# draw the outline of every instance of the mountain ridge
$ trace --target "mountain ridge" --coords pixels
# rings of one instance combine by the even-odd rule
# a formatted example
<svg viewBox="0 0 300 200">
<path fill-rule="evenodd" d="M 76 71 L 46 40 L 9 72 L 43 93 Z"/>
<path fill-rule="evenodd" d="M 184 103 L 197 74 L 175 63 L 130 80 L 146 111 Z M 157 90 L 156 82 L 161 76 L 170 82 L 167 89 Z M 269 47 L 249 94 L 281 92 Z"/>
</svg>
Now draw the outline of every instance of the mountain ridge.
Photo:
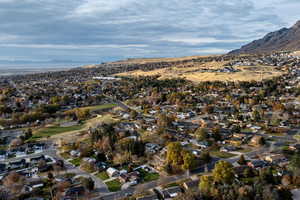
<svg viewBox="0 0 300 200">
<path fill-rule="evenodd" d="M 299 19 L 292 27 L 288 28 L 283 28 L 277 31 L 271 32 L 267 34 L 262 38 L 257 40 L 255 40 L 250 43 L 243 46 L 239 49 L 234 50 L 228 53 L 231 54 L 250 54 L 265 53 L 269 53 L 277 51 L 293 51 L 300 50 L 300 21 Z"/>
</svg>

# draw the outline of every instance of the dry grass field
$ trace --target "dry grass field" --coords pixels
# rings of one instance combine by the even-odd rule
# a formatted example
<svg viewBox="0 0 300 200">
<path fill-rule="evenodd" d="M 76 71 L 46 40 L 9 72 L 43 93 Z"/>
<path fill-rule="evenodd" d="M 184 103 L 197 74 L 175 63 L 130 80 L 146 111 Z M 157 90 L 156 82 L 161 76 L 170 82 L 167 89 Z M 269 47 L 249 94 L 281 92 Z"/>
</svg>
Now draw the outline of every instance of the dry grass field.
<svg viewBox="0 0 300 200">
<path fill-rule="evenodd" d="M 300 56 L 300 51 L 296 51 L 291 54 L 295 56 Z"/>
<path fill-rule="evenodd" d="M 202 58 L 211 57 L 213 56 L 185 56 L 187 57 L 183 57 L 165 58 L 137 58 L 124 60 L 113 62 L 111 63 L 124 64 L 143 64 L 147 63 L 164 62 L 170 62 L 183 61 L 188 60 Z"/>
<path fill-rule="evenodd" d="M 182 78 L 196 83 L 206 81 L 260 81 L 263 79 L 268 79 L 273 77 L 282 75 L 284 72 L 277 70 L 270 66 L 239 66 L 234 68 L 240 70 L 239 72 L 212 72 L 208 70 L 214 70 L 223 69 L 226 62 L 209 62 L 204 64 L 190 63 L 186 64 L 185 67 L 180 65 L 169 68 L 165 68 L 149 71 L 145 71 L 139 70 L 116 74 L 116 76 L 131 76 L 135 77 L 142 76 L 153 76 L 157 75 L 160 76 L 159 79 Z"/>
</svg>

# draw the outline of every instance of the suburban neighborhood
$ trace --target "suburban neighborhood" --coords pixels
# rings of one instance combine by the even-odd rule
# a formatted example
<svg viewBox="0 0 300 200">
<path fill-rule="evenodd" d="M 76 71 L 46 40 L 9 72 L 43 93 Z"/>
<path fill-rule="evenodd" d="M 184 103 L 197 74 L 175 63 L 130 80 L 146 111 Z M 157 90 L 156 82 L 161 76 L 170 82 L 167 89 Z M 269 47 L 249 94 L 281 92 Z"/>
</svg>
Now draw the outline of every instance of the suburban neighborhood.
<svg viewBox="0 0 300 200">
<path fill-rule="evenodd" d="M 81 68 L 60 72 L 51 72 L 32 75 L 0 76 L 0 199 L 56 199 L 63 200 L 76 199 L 111 200 L 120 199 L 153 200 L 172 199 L 176 200 L 237 199 L 260 199 L 265 200 L 298 199 L 294 196 L 300 192 L 300 56 L 294 56 L 288 52 L 281 52 L 268 55 L 256 55 L 234 56 L 230 55 L 206 57 L 184 61 L 154 62 L 139 64 L 105 63 L 93 68 Z M 137 70 L 148 71 L 180 65 L 183 69 L 192 62 L 197 63 L 225 62 L 221 69 L 201 69 L 203 73 L 211 73 L 234 74 L 240 71 L 239 66 L 246 66 L 256 68 L 262 65 L 271 67 L 278 71 L 278 76 L 258 81 L 233 81 L 192 82 L 183 78 L 169 79 L 160 79 L 159 75 L 149 76 L 120 76 L 120 73 Z"/>
</svg>

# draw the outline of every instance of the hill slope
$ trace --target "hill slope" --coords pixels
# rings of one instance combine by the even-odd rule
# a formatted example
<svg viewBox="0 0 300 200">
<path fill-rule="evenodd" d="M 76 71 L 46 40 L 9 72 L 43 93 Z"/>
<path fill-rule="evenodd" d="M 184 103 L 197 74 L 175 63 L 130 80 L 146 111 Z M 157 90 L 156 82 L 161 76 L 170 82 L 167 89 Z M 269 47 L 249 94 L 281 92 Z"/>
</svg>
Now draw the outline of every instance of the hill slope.
<svg viewBox="0 0 300 200">
<path fill-rule="evenodd" d="M 246 45 L 241 47 L 241 48 L 230 52 L 229 54 L 248 54 L 263 53 L 267 53 L 275 51 L 291 51 L 300 50 L 300 21 L 298 21 L 295 25 L 290 28 L 284 28 L 274 32 L 272 32 L 263 37 L 262 39 L 256 40 Z"/>
</svg>

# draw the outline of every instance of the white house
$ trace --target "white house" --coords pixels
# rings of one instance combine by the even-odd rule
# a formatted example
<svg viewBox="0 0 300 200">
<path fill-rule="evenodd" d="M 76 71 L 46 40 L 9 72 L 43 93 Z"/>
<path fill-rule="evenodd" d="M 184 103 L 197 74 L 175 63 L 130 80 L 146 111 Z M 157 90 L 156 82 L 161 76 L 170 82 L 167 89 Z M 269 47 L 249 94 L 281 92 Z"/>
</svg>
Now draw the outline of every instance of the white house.
<svg viewBox="0 0 300 200">
<path fill-rule="evenodd" d="M 111 167 L 106 170 L 107 174 L 111 177 L 115 177 L 119 175 L 120 174 L 119 170 L 118 170 L 114 168 Z"/>
</svg>

